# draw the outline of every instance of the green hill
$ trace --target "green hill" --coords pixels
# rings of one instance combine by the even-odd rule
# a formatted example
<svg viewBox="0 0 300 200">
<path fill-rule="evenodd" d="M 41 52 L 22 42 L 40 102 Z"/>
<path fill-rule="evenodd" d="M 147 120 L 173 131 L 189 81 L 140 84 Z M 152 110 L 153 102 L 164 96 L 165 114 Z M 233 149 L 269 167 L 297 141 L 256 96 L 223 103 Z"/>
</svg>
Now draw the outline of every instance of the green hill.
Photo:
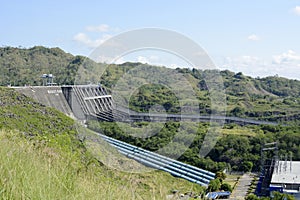
<svg viewBox="0 0 300 200">
<path fill-rule="evenodd" d="M 78 128 L 73 120 L 67 117 L 63 114 L 51 108 L 46 107 L 22 95 L 11 89 L 0 87 L 0 191 L 0 199 L 120 199 L 165 199 L 167 195 L 171 194 L 171 190 L 179 190 L 183 192 L 193 191 L 199 193 L 203 191 L 202 187 L 184 180 L 175 178 L 168 174 L 158 171 L 154 171 L 146 173 L 133 173 L 123 172 L 106 166 L 101 160 L 104 155 L 103 144 L 97 143 L 97 138 L 89 131 L 83 128 Z M 120 158 L 115 158 L 115 162 L 126 164 L 133 168 L 141 166 L 139 164 L 120 156 Z M 85 140 L 81 139 L 84 134 Z"/>
<path fill-rule="evenodd" d="M 23 49 L 19 48 L 9 47 L 0 48 L 0 85 L 14 85 L 18 86 L 29 85 L 42 85 L 42 80 L 41 78 L 42 74 L 53 74 L 56 76 L 54 81 L 59 84 L 71 84 L 73 81 L 79 65 L 80 65 L 84 58 L 80 56 L 74 56 L 65 52 L 58 48 L 48 48 L 37 46 L 29 49 Z"/>
<path fill-rule="evenodd" d="M 164 68 L 138 63 L 126 63 L 118 65 L 113 64 L 111 65 L 97 63 L 83 56 L 74 56 L 65 52 L 58 48 L 47 48 L 39 46 L 28 49 L 6 47 L 0 48 L 0 85 L 4 86 L 11 85 L 15 86 L 32 85 L 42 85 L 41 74 L 51 74 L 55 75 L 54 82 L 60 85 L 67 84 L 74 84 L 75 78 L 83 83 L 100 83 L 110 90 L 114 88 L 123 75 L 135 68 L 140 67 L 151 70 L 164 70 Z M 227 70 L 219 72 L 223 80 L 227 104 L 227 115 L 274 121 L 297 121 L 300 117 L 300 81 L 275 76 L 263 78 L 254 78 L 246 76 L 241 73 L 236 73 Z M 132 94 L 129 104 L 132 109 L 138 111 L 146 111 L 154 105 L 162 105 L 169 112 L 178 112 L 180 109 L 176 98 L 171 90 L 158 85 L 147 84 L 142 86 Z M 212 72 L 208 70 L 184 69 L 174 69 L 174 73 L 178 73 L 186 78 L 195 92 L 196 96 L 200 101 L 199 107 L 201 113 L 206 114 L 213 112 L 211 106 L 210 93 L 205 82 L 205 78 L 210 76 Z M 139 71 L 138 76 L 143 76 L 142 71 Z"/>
<path fill-rule="evenodd" d="M 246 76 L 241 73 L 236 73 L 227 70 L 218 72 L 222 78 L 224 91 L 226 95 L 226 114 L 229 116 L 234 116 L 250 118 L 269 121 L 274 121 L 286 123 L 299 121 L 300 117 L 300 81 L 296 80 L 292 80 L 276 76 L 263 78 L 254 78 Z M 180 111 L 180 107 L 177 99 L 173 91 L 164 86 L 155 84 L 146 84 L 141 86 L 131 94 L 129 105 L 131 109 L 142 112 L 147 112 L 154 105 L 162 105 L 166 111 L 172 113 Z M 201 113 L 206 114 L 212 113 L 211 104 L 210 93 L 205 82 L 215 71 L 208 70 L 186 69 L 176 68 L 173 73 L 178 73 L 186 79 L 193 90 L 199 102 L 199 109 Z M 125 63 L 121 65 L 111 65 L 106 68 L 107 72 L 102 75 L 100 82 L 109 89 L 114 88 L 120 79 L 129 71 L 137 67 L 142 68 L 143 70 L 137 70 L 135 77 L 143 77 L 144 70 L 164 71 L 164 68 L 149 65 L 134 63 Z M 179 87 L 174 85 L 174 88 Z"/>
</svg>

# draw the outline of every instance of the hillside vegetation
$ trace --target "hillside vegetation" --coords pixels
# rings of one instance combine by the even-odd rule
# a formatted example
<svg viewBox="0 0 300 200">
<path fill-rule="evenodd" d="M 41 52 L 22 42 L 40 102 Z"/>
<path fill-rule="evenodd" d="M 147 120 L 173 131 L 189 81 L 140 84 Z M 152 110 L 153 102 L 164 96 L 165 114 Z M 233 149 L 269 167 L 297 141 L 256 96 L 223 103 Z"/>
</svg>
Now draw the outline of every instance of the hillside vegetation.
<svg viewBox="0 0 300 200">
<path fill-rule="evenodd" d="M 258 171 L 261 163 L 261 152 L 262 144 L 272 142 L 278 142 L 279 154 L 282 158 L 292 155 L 293 160 L 300 160 L 300 149 L 299 145 L 300 141 L 300 126 L 277 126 L 265 125 L 257 126 L 251 125 L 242 127 L 237 125 L 231 124 L 225 125 L 221 131 L 221 135 L 218 137 L 217 142 L 210 153 L 204 158 L 199 155 L 206 134 L 210 127 L 210 123 L 182 122 L 153 123 L 143 122 L 138 122 L 130 124 L 90 121 L 88 127 L 94 130 L 114 138 L 119 139 L 142 148 L 157 152 L 170 157 L 175 157 L 180 154 L 179 160 L 210 171 L 216 172 L 226 169 L 236 171 L 250 171 L 248 170 Z M 148 129 L 153 131 L 148 136 L 144 136 Z M 191 132 L 196 134 L 190 134 Z"/>
<path fill-rule="evenodd" d="M 54 80 L 58 85 L 79 83 L 83 84 L 90 83 L 100 83 L 109 90 L 114 90 L 116 85 L 123 75 L 135 69 L 142 69 L 137 71 L 136 77 L 143 77 L 143 70 L 150 69 L 147 71 L 164 71 L 164 68 L 138 63 L 126 63 L 118 65 L 112 64 L 111 65 L 96 63 L 86 57 L 80 56 L 74 56 L 65 52 L 58 48 L 47 48 L 39 46 L 28 49 L 6 47 L 0 48 L 0 85 L 4 86 L 9 85 L 19 86 L 28 85 L 42 85 L 41 75 L 50 73 L 55 76 Z M 300 81 L 296 80 L 292 80 L 276 76 L 261 78 L 254 78 L 246 76 L 241 73 L 236 73 L 226 70 L 218 72 L 223 80 L 223 87 L 225 91 L 227 104 L 226 111 L 227 115 L 283 122 L 298 121 L 300 117 Z M 131 109 L 144 112 L 150 109 L 154 105 L 162 105 L 167 112 L 179 112 L 180 108 L 178 104 L 178 100 L 171 89 L 154 84 L 141 85 L 135 90 L 130 99 L 129 105 Z M 186 78 L 193 89 L 197 98 L 200 100 L 199 107 L 201 113 L 208 114 L 215 111 L 211 107 L 211 101 L 210 97 L 211 93 L 208 89 L 205 80 L 209 80 L 209 78 L 214 71 L 190 69 L 179 69 L 174 69 L 173 75 L 177 73 Z M 181 85 L 183 88 L 186 84 Z"/>
<path fill-rule="evenodd" d="M 63 114 L 51 108 L 46 107 L 18 93 L 12 89 L 0 87 L 0 172 L 0 199 L 119 199 L 165 199 L 166 195 L 170 194 L 172 190 L 179 190 L 183 192 L 193 191 L 199 193 L 204 191 L 202 187 L 198 185 L 190 183 L 184 180 L 175 178 L 168 174 L 158 171 L 154 171 L 146 173 L 138 173 L 134 174 L 120 171 L 108 167 L 101 162 L 101 157 L 103 156 L 102 145 L 98 144 L 95 136 L 87 130 L 79 128 L 75 125 L 74 121 Z M 123 157 L 115 162 L 129 163 L 133 166 L 139 166 L 139 164 Z M 81 139 L 83 135 L 87 137 L 86 141 Z"/>
<path fill-rule="evenodd" d="M 280 77 L 252 78 L 241 73 L 234 73 L 227 70 L 219 72 L 206 70 L 204 71 L 193 69 L 181 69 L 177 68 L 174 73 L 178 73 L 185 77 L 194 91 L 196 96 L 199 101 L 199 109 L 201 114 L 209 114 L 215 111 L 211 107 L 211 91 L 208 90 L 205 80 L 210 80 L 209 77 L 217 73 L 222 77 L 224 93 L 226 94 L 226 114 L 229 116 L 234 116 L 250 118 L 269 121 L 274 121 L 286 123 L 297 122 L 300 118 L 300 81 L 296 80 L 291 80 Z M 180 112 L 180 107 L 177 98 L 172 90 L 161 85 L 151 84 L 146 84 L 140 86 L 137 90 L 132 93 L 129 103 L 131 109 L 142 112 L 147 112 L 153 105 L 162 105 L 166 111 L 171 113 Z M 106 69 L 107 71 L 101 78 L 101 83 L 107 87 L 114 89 L 114 87 L 126 72 L 137 66 L 137 63 L 127 63 L 120 65 L 111 65 Z M 135 70 L 138 72 L 132 77 L 143 77 L 143 70 Z M 153 68 L 153 66 L 139 64 L 140 68 Z M 157 71 L 162 70 L 157 67 Z"/>
<path fill-rule="evenodd" d="M 54 82 L 61 84 L 71 84 L 74 82 L 74 78 L 77 72 L 79 66 L 83 61 L 85 57 L 79 56 L 74 56 L 65 52 L 58 48 L 48 48 L 37 46 L 29 49 L 25 49 L 9 47 L 0 48 L 0 85 L 4 86 L 9 85 L 17 86 L 32 85 L 42 85 L 43 81 L 41 77 L 43 73 L 44 74 L 51 74 L 55 75 Z"/>
</svg>

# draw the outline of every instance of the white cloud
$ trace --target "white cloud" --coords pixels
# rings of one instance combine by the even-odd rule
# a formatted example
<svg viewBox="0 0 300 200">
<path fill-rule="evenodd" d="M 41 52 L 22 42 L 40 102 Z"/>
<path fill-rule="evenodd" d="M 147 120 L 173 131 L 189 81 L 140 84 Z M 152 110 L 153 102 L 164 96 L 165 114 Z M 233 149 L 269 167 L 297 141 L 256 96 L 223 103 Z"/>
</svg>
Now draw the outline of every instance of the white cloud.
<svg viewBox="0 0 300 200">
<path fill-rule="evenodd" d="M 118 59 L 113 61 L 114 64 L 122 64 L 128 61 L 124 60 L 124 57 L 121 57 L 119 58 Z"/>
<path fill-rule="evenodd" d="M 168 66 L 169 67 L 174 69 L 178 68 L 182 68 L 183 67 L 177 64 L 173 63 Z"/>
<path fill-rule="evenodd" d="M 300 63 L 300 55 L 296 54 L 297 53 L 292 50 L 288 50 L 288 52 L 283 53 L 279 55 L 274 55 L 273 58 L 273 63 L 276 64 L 294 64 L 299 65 Z"/>
<path fill-rule="evenodd" d="M 137 58 L 137 62 L 139 62 L 145 64 L 147 63 L 150 64 L 149 60 L 147 60 L 149 59 L 143 56 L 138 56 Z"/>
<path fill-rule="evenodd" d="M 292 10 L 294 14 L 299 15 L 300 15 L 300 6 L 296 6 L 296 7 L 292 9 L 294 10 Z"/>
<path fill-rule="evenodd" d="M 114 62 L 114 58 L 106 56 L 100 55 L 98 56 L 93 58 L 94 61 L 102 63 L 106 63 L 110 64 L 114 63 L 113 60 Z"/>
<path fill-rule="evenodd" d="M 92 32 L 107 32 L 111 29 L 110 28 L 107 24 L 102 24 L 98 26 L 87 26 L 86 29 L 87 31 Z"/>
<path fill-rule="evenodd" d="M 110 27 L 109 25 L 105 24 L 101 24 L 97 26 L 89 26 L 85 27 L 85 31 L 83 32 L 77 33 L 74 37 L 73 35 L 73 40 L 82 45 L 84 46 L 82 47 L 94 48 L 98 47 L 100 45 L 110 38 L 112 37 L 112 33 L 118 32 L 119 30 L 118 28 Z M 114 42 L 112 40 L 110 44 L 106 43 L 108 45 L 119 45 Z"/>
<path fill-rule="evenodd" d="M 73 40 L 77 41 L 77 42 L 82 44 L 90 48 L 95 48 L 102 44 L 103 42 L 112 37 L 111 35 L 107 34 L 102 35 L 100 38 L 93 40 L 88 37 L 85 33 L 80 33 L 76 34 L 73 38 Z"/>
<path fill-rule="evenodd" d="M 258 69 L 258 67 L 262 65 L 263 61 L 257 57 L 255 56 L 243 55 L 245 56 L 231 57 L 227 57 L 218 65 L 223 69 L 228 69 L 232 70 L 236 72 L 243 72 L 247 74 L 254 74 L 252 73 L 258 70 L 264 70 L 262 69 Z"/>
<path fill-rule="evenodd" d="M 247 37 L 248 40 L 253 41 L 259 41 L 260 39 L 260 37 L 258 35 L 254 34 L 250 35 Z"/>
<path fill-rule="evenodd" d="M 266 59 L 263 59 L 259 57 L 246 55 L 242 56 L 232 57 L 227 57 L 223 59 L 215 59 L 217 65 L 221 70 L 228 69 L 235 72 L 242 72 L 247 75 L 254 77 L 261 76 L 259 77 L 272 76 L 277 74 L 281 76 L 300 80 L 300 55 L 291 50 L 286 52 L 279 55 L 275 55 L 270 57 Z"/>
<path fill-rule="evenodd" d="M 85 44 L 90 44 L 92 42 L 88 37 L 86 34 L 82 33 L 80 33 L 76 34 L 73 38 L 75 41 Z"/>
<path fill-rule="evenodd" d="M 112 37 L 113 36 L 109 34 L 105 34 L 103 35 L 99 38 L 95 40 L 95 44 L 98 44 L 95 46 L 98 46 L 104 42 L 105 41 Z"/>
</svg>

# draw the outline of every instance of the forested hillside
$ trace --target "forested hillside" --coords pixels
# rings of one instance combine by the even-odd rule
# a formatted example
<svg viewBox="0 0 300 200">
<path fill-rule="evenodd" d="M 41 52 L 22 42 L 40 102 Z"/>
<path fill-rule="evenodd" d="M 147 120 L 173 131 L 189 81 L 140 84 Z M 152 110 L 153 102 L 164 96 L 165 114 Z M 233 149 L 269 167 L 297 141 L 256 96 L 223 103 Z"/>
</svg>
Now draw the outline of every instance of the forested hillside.
<svg viewBox="0 0 300 200">
<path fill-rule="evenodd" d="M 300 118 L 300 81 L 296 80 L 292 80 L 275 76 L 263 78 L 254 78 L 246 76 L 241 73 L 236 73 L 227 70 L 218 72 L 222 78 L 224 90 L 226 97 L 226 114 L 229 116 L 234 116 L 286 123 L 290 123 L 297 122 Z M 131 109 L 142 112 L 146 112 L 154 105 L 162 105 L 167 112 L 172 113 L 181 111 L 178 100 L 173 92 L 169 89 L 162 85 L 152 84 L 141 85 L 138 90 L 134 91 L 130 99 L 129 105 Z M 201 113 L 206 114 L 212 113 L 211 104 L 210 93 L 205 82 L 206 79 L 216 72 L 207 70 L 204 71 L 193 69 L 184 69 L 176 68 L 174 73 L 178 73 L 185 77 L 188 81 L 199 101 L 199 108 Z M 108 71 L 101 76 L 101 83 L 105 86 L 113 89 L 123 75 L 137 66 L 141 68 L 152 68 L 155 66 L 133 63 L 125 63 L 121 65 L 111 65 L 105 70 Z M 142 77 L 143 70 L 137 70 L 136 77 Z"/>
<path fill-rule="evenodd" d="M 126 63 L 118 65 L 113 64 L 111 65 L 96 63 L 86 57 L 78 56 L 74 56 L 65 52 L 58 48 L 47 48 L 39 46 L 27 49 L 8 47 L 0 48 L 0 85 L 4 86 L 9 85 L 15 86 L 32 85 L 42 85 L 41 75 L 50 73 L 55 76 L 54 82 L 60 85 L 67 84 L 74 84 L 75 78 L 80 79 L 82 84 L 91 83 L 100 83 L 105 86 L 108 90 L 113 89 L 120 78 L 129 71 L 135 68 L 141 67 L 148 68 L 156 68 L 156 70 L 164 70 L 162 68 L 139 63 Z M 288 121 L 297 121 L 300 117 L 300 81 L 274 76 L 262 78 L 254 78 L 246 76 L 241 73 L 236 73 L 227 70 L 219 72 L 222 77 L 227 101 L 227 115 L 252 118 L 286 123 Z M 177 100 L 173 92 L 166 88 L 159 85 L 153 85 L 150 84 L 141 86 L 131 97 L 129 106 L 134 110 L 145 112 L 154 105 L 162 105 L 167 112 L 179 112 L 180 110 Z M 179 68 L 175 69 L 174 73 L 178 73 L 185 77 L 189 82 L 199 100 L 199 108 L 201 113 L 208 114 L 212 112 L 211 107 L 210 93 L 205 82 L 206 77 L 210 76 L 211 71 L 205 71 L 193 69 L 183 69 Z M 142 76 L 141 70 L 137 76 Z"/>
<path fill-rule="evenodd" d="M 4 86 L 9 85 L 17 86 L 32 85 L 42 85 L 43 82 L 41 78 L 42 74 L 51 74 L 55 75 L 54 81 L 59 84 L 72 84 L 77 71 L 79 65 L 83 62 L 84 58 L 80 56 L 74 56 L 65 52 L 58 48 L 47 48 L 39 46 L 28 49 L 23 49 L 19 48 L 9 47 L 0 48 L 0 85 Z"/>
</svg>

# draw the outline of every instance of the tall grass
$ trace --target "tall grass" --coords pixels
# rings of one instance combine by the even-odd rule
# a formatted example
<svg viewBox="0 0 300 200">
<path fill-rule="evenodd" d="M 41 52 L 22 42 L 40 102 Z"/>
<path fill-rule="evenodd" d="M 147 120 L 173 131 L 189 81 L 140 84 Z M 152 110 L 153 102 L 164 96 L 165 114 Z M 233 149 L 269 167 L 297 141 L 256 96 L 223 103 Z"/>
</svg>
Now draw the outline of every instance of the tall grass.
<svg viewBox="0 0 300 200">
<path fill-rule="evenodd" d="M 199 187 L 180 179 L 176 179 L 168 174 L 156 171 L 151 173 L 135 174 L 125 173 L 109 169 L 96 162 L 92 162 L 87 166 L 82 165 L 78 160 L 78 156 L 73 155 L 48 146 L 36 145 L 24 138 L 20 137 L 16 131 L 8 131 L 0 130 L 0 199 L 6 200 L 17 199 L 36 199 L 49 200 L 57 199 L 61 200 L 68 199 L 109 199 L 113 200 L 118 199 L 165 199 L 167 194 L 173 189 L 184 191 L 196 191 Z"/>
</svg>

